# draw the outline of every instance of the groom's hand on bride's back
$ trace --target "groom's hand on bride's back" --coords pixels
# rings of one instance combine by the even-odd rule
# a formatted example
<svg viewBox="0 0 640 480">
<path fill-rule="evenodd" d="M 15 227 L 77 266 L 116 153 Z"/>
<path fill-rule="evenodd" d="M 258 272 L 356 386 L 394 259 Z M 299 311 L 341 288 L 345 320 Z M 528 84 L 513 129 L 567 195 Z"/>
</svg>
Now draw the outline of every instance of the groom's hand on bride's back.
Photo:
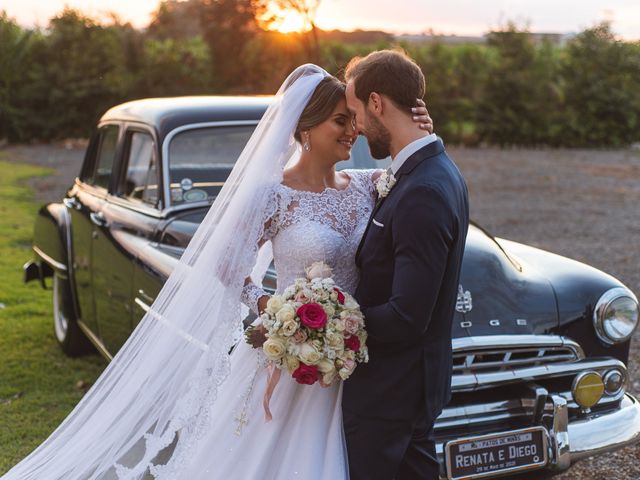
<svg viewBox="0 0 640 480">
<path fill-rule="evenodd" d="M 426 108 L 426 105 L 422 99 L 417 99 L 416 103 L 416 107 L 412 108 L 412 117 L 414 121 L 418 124 L 418 128 L 425 130 L 429 133 L 433 133 L 433 122 Z"/>
</svg>

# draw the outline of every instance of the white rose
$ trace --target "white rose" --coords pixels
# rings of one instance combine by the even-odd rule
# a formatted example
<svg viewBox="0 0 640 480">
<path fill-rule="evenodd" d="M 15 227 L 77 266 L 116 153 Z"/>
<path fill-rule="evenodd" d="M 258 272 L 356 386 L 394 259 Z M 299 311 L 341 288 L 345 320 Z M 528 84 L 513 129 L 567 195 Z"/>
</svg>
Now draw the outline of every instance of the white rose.
<svg viewBox="0 0 640 480">
<path fill-rule="evenodd" d="M 287 355 L 286 355 L 284 359 L 284 363 L 287 369 L 291 374 L 300 366 L 300 362 L 295 356 Z"/>
<path fill-rule="evenodd" d="M 326 385 L 330 385 L 334 380 L 336 378 L 337 372 L 335 369 L 331 372 L 329 372 L 325 374 L 323 374 L 322 380 Z"/>
<path fill-rule="evenodd" d="M 334 349 L 343 350 L 344 348 L 344 344 L 343 335 L 340 333 L 330 332 L 326 334 L 326 340 L 329 346 Z"/>
<path fill-rule="evenodd" d="M 332 318 L 335 313 L 335 308 L 330 304 L 327 304 L 323 305 L 323 310 L 324 308 L 325 312 L 329 318 Z"/>
<path fill-rule="evenodd" d="M 271 360 L 277 360 L 281 358 L 284 354 L 286 350 L 285 344 L 283 340 L 278 338 L 268 338 L 263 345 L 263 350 L 266 356 Z"/>
<path fill-rule="evenodd" d="M 281 296 L 277 295 L 272 295 L 267 302 L 267 304 L 266 311 L 271 314 L 275 314 L 282 308 L 283 304 L 283 300 Z"/>
<path fill-rule="evenodd" d="M 296 331 L 298 328 L 298 322 L 293 319 L 285 321 L 284 321 L 283 325 L 281 329 L 282 335 L 289 337 L 293 335 Z"/>
<path fill-rule="evenodd" d="M 292 306 L 288 304 L 284 304 L 275 315 L 277 321 L 283 324 L 287 322 L 292 321 L 295 317 L 296 312 Z"/>
<path fill-rule="evenodd" d="M 330 267 L 326 263 L 322 262 L 315 262 L 305 269 L 306 274 L 308 279 L 321 278 L 328 278 L 332 276 L 332 271 Z"/>
<path fill-rule="evenodd" d="M 318 370 L 322 373 L 324 374 L 336 371 L 334 363 L 331 361 L 326 359 L 322 359 L 318 364 Z"/>
<path fill-rule="evenodd" d="M 302 361 L 303 362 L 308 365 L 317 365 L 322 358 L 322 354 L 312 345 L 308 343 L 303 343 L 300 348 L 300 352 L 299 356 Z"/>
</svg>

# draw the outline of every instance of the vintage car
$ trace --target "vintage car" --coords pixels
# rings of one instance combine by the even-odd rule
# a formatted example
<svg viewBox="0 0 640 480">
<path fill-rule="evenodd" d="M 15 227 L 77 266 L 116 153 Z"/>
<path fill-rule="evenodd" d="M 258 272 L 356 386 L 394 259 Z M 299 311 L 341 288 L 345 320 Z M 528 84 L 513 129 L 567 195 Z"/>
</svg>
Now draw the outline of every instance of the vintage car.
<svg viewBox="0 0 640 480">
<path fill-rule="evenodd" d="M 435 424 L 442 478 L 483 478 L 536 470 L 536 479 L 562 471 L 580 459 L 626 446 L 640 439 L 640 404 L 625 390 L 628 380 L 627 363 L 631 338 L 638 322 L 638 300 L 620 281 L 587 265 L 529 246 L 497 238 L 473 223 L 468 233 L 453 329 L 453 398 Z M 53 329 L 63 351 L 72 356 L 96 349 L 109 360 L 118 351 L 158 293 L 227 177 L 237 157 L 270 102 L 270 97 L 184 97 L 133 101 L 114 107 L 103 115 L 90 142 L 80 174 L 61 202 L 43 206 L 36 220 L 33 246 L 34 258 L 25 265 L 25 279 L 53 283 Z M 368 168 L 376 166 L 363 139 L 357 141 L 351 159 L 341 167 Z M 266 288 L 275 288 L 275 272 L 271 268 L 264 282 Z"/>
</svg>

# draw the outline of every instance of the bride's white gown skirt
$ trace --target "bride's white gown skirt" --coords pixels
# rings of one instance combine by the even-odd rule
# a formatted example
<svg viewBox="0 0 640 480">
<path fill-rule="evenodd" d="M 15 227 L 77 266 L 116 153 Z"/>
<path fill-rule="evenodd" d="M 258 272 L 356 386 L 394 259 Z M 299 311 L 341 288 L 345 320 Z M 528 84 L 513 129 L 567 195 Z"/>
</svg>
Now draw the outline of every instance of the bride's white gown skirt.
<svg viewBox="0 0 640 480">
<path fill-rule="evenodd" d="M 231 373 L 220 389 L 217 400 L 214 405 L 211 426 L 180 475 L 180 480 L 248 480 L 252 479 L 269 480 L 340 480 L 348 478 L 348 466 L 343 431 L 341 407 L 342 382 L 323 389 L 318 383 L 310 386 L 299 384 L 284 370 L 269 403 L 273 418 L 270 422 L 265 422 L 263 399 L 267 382 L 267 370 L 258 366 L 258 352 L 242 341 L 231 354 Z M 239 420 L 244 409 L 247 419 L 238 434 Z M 245 408 L 244 403 L 256 371 L 258 371 Z"/>
</svg>

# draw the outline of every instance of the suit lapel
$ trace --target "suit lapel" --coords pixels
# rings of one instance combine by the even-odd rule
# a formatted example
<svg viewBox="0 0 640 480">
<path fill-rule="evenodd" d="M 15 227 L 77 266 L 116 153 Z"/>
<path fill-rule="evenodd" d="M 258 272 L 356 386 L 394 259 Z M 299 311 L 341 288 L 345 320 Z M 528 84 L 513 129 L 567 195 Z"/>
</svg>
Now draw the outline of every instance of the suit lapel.
<svg viewBox="0 0 640 480">
<path fill-rule="evenodd" d="M 424 160 L 444 152 L 444 146 L 439 137 L 436 141 L 427 145 L 413 153 L 403 164 L 395 175 L 396 179 L 396 183 L 386 197 L 378 199 L 370 216 L 365 230 L 358 246 L 356 253 L 356 265 L 360 264 L 359 259 L 360 253 L 375 215 L 380 209 L 385 201 L 398 187 L 401 178 L 411 173 L 416 166 Z"/>
</svg>

